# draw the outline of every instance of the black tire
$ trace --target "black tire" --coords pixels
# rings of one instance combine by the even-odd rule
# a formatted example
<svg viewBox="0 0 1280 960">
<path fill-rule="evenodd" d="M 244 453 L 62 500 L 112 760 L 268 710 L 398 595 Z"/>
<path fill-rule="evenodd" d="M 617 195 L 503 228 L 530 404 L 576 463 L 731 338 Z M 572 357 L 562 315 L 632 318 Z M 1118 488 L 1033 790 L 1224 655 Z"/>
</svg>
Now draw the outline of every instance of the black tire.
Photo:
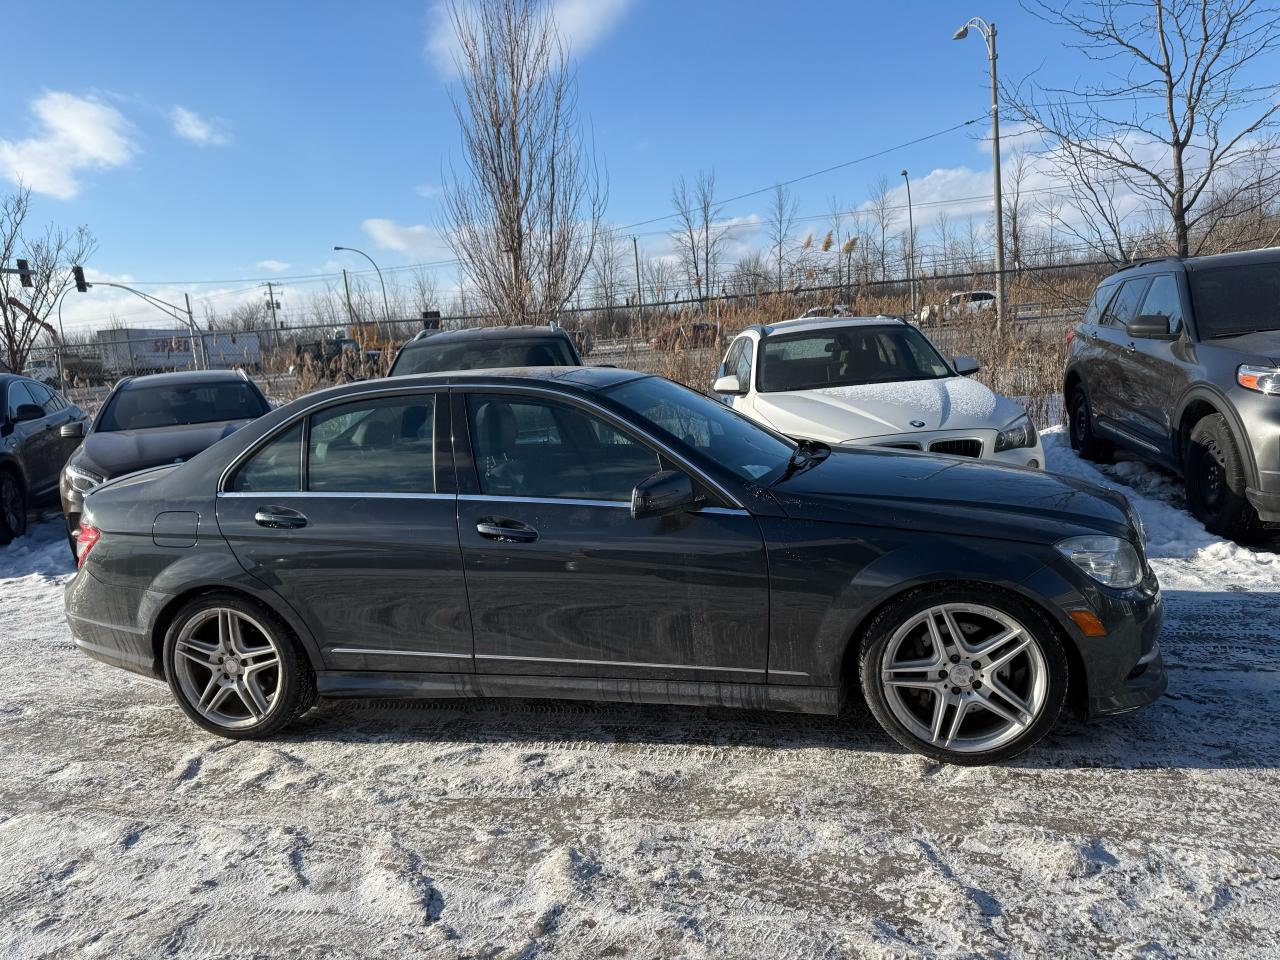
<svg viewBox="0 0 1280 960">
<path fill-rule="evenodd" d="M 1107 464 L 1114 461 L 1114 448 L 1109 442 L 1099 439 L 1094 432 L 1091 409 L 1085 386 L 1081 385 L 1075 388 L 1069 399 L 1069 433 L 1071 446 L 1080 458 L 1091 462 Z"/>
<path fill-rule="evenodd" d="M 859 675 L 865 700 L 880 726 L 903 747 L 938 761 L 969 766 L 1001 762 L 1020 755 L 1041 740 L 1053 727 L 1063 708 L 1068 686 L 1068 663 L 1061 639 L 1046 614 L 1016 594 L 977 583 L 952 583 L 917 587 L 892 600 L 873 617 L 863 634 L 859 659 Z M 938 691 L 909 689 L 899 696 L 898 707 L 892 706 L 882 674 L 890 644 L 899 631 L 928 610 L 949 605 L 970 605 L 994 611 L 1020 626 L 1031 643 L 993 678 L 981 662 L 982 654 L 946 668 L 953 671 L 972 664 L 974 680 L 967 688 L 951 687 L 951 679 L 940 685 L 943 698 L 950 689 L 969 704 L 960 715 L 960 731 L 969 730 L 971 736 L 956 738 L 961 746 L 954 748 L 925 739 L 905 723 L 894 710 L 912 709 L 907 700 L 914 697 L 923 721 L 937 705 Z M 983 697 L 989 701 L 996 689 L 1037 690 L 1023 701 L 1034 709 L 1030 715 L 1019 714 L 1017 724 L 1011 724 L 978 704 Z M 952 617 L 967 641 L 976 639 L 965 632 L 971 624 L 961 612 Z M 923 680 L 932 675 L 932 668 L 918 671 Z M 997 706 L 1010 706 L 1009 700 L 996 699 Z M 984 738 L 992 740 L 991 748 L 981 747 Z M 952 704 L 952 720 L 960 709 Z M 975 616 L 972 625 L 976 628 L 980 618 Z"/>
<path fill-rule="evenodd" d="M 0 469 L 0 545 L 4 545 L 25 534 L 27 527 L 27 501 L 25 488 L 19 475 L 11 469 Z"/>
<path fill-rule="evenodd" d="M 220 591 L 199 596 L 181 608 L 175 616 L 166 633 L 162 654 L 164 673 L 175 699 L 190 719 L 209 732 L 231 739 L 242 740 L 268 738 L 280 732 L 312 706 L 316 699 L 316 681 L 314 671 L 301 645 L 286 623 L 272 611 L 236 593 Z M 272 679 L 278 684 L 269 707 L 258 720 L 246 714 L 246 722 L 232 727 L 218 722 L 202 713 L 184 687 L 183 677 L 176 665 L 177 645 L 189 624 L 207 623 L 213 610 L 230 610 L 253 622 L 253 630 L 264 635 L 278 653 L 278 667 Z M 204 670 L 206 676 L 213 677 L 213 671 L 197 665 L 196 670 Z M 247 670 L 241 677 L 247 679 Z"/>
<path fill-rule="evenodd" d="M 1246 497 L 1247 476 L 1243 457 L 1233 434 L 1223 415 L 1214 414 L 1197 421 L 1190 434 L 1184 473 L 1184 484 L 1189 508 L 1211 533 L 1244 543 L 1255 541 L 1262 536 L 1264 528 L 1255 510 Z"/>
</svg>

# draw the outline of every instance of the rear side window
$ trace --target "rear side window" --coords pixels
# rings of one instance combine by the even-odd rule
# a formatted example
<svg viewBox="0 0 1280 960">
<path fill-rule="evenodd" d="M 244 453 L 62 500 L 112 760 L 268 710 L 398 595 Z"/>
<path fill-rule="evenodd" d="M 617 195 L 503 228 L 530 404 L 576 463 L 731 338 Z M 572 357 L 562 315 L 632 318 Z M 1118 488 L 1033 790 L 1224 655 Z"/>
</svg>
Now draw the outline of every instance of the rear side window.
<svg viewBox="0 0 1280 960">
<path fill-rule="evenodd" d="M 1176 333 L 1182 329 L 1182 309 L 1176 279 L 1171 275 L 1161 275 L 1154 278 L 1144 300 L 1138 315 L 1157 315 L 1166 317 L 1169 321 L 1170 332 Z"/>
<path fill-rule="evenodd" d="M 361 401 L 331 408 L 312 415 L 307 447 L 307 489 L 315 492 L 435 493 L 436 487 L 434 431 L 437 393 Z"/>
<path fill-rule="evenodd" d="M 38 405 L 37 401 L 30 392 L 26 383 L 22 381 L 14 381 L 9 384 L 7 403 L 7 415 L 10 420 L 16 420 L 18 408 L 24 405 Z"/>
<path fill-rule="evenodd" d="M 1100 322 L 1104 311 L 1116 289 L 1115 284 L 1099 286 L 1084 315 L 1083 322 L 1087 324 L 1092 324 Z"/>
<path fill-rule="evenodd" d="M 273 492 L 311 492 L 398 493 L 432 493 L 437 491 L 434 436 L 437 394 L 358 401 L 329 408 L 311 416 L 303 461 L 303 426 L 301 421 L 260 448 L 238 471 L 229 488 L 234 491 Z"/>
<path fill-rule="evenodd" d="M 301 455 L 302 423 L 300 421 L 292 427 L 270 441 L 256 452 L 238 471 L 229 489 L 235 491 L 272 492 L 295 492 L 301 490 L 302 462 Z"/>
<path fill-rule="evenodd" d="M 1147 278 L 1135 278 L 1125 282 L 1104 313 L 1102 322 L 1105 324 L 1123 327 L 1137 316 L 1137 308 L 1142 298 L 1148 283 Z"/>
</svg>

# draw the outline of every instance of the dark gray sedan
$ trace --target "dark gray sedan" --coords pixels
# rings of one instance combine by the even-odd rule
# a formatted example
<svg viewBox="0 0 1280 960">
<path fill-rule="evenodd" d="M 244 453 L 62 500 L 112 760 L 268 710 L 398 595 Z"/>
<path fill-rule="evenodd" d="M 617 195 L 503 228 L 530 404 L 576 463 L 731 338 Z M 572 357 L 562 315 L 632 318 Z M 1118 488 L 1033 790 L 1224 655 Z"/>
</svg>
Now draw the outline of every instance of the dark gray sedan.
<svg viewBox="0 0 1280 960">
<path fill-rule="evenodd" d="M 1066 704 L 1091 717 L 1135 710 L 1159 696 L 1167 682 L 1158 644 L 1162 604 L 1137 523 L 1123 497 L 1063 477 L 947 456 L 791 442 L 707 397 L 659 378 L 604 367 L 474 371 L 352 384 L 304 397 L 243 428 L 187 462 L 112 481 L 87 494 L 79 537 L 80 570 L 66 588 L 66 610 L 75 643 L 96 659 L 166 680 L 188 717 L 209 731 L 234 738 L 272 735 L 322 697 L 527 696 L 740 706 L 834 714 L 859 688 L 884 728 L 903 745 L 938 759 L 973 764 L 1013 757 L 1047 734 Z"/>
</svg>

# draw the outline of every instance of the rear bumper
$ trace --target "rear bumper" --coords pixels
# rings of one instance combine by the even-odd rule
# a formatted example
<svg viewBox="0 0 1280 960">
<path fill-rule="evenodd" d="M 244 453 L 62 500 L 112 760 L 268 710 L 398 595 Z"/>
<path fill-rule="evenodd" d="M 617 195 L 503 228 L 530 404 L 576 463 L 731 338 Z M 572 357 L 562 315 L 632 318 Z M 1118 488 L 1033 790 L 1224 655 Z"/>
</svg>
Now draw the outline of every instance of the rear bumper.
<svg viewBox="0 0 1280 960">
<path fill-rule="evenodd" d="M 163 679 L 148 631 L 130 622 L 130 612 L 138 610 L 141 597 L 124 595 L 140 593 L 104 584 L 82 569 L 69 581 L 64 590 L 64 603 L 67 623 L 75 645 L 90 657 L 150 678 Z"/>
</svg>

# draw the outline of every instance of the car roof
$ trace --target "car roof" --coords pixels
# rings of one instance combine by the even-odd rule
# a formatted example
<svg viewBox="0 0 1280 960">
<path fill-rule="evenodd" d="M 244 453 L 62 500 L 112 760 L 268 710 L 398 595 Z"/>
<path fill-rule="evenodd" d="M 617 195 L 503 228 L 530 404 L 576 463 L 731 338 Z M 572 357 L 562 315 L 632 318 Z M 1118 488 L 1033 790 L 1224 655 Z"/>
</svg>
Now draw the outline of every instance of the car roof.
<svg viewBox="0 0 1280 960">
<path fill-rule="evenodd" d="M 1135 273 L 1158 272 L 1161 268 L 1180 267 L 1189 272 L 1204 269 L 1249 265 L 1259 263 L 1280 263 L 1280 246 L 1254 250 L 1216 254 L 1194 257 L 1184 257 L 1170 256 L 1144 259 L 1122 266 L 1105 280 L 1123 276 L 1131 276 Z"/>
<path fill-rule="evenodd" d="M 791 333 L 853 327 L 864 327 L 906 324 L 902 318 L 883 315 L 875 316 L 846 317 L 838 316 L 799 318 L 782 321 L 767 325 L 757 325 L 747 329 L 766 336 L 778 333 Z"/>
<path fill-rule="evenodd" d="M 505 339 L 535 339 L 568 338 L 568 333 L 559 327 L 539 326 L 493 326 L 434 332 L 430 331 L 422 331 L 412 340 L 405 344 L 406 349 L 429 341 L 434 343 L 445 342 L 460 342 L 476 340 Z"/>
<path fill-rule="evenodd" d="M 243 381 L 249 378 L 239 370 L 221 370 L 179 371 L 123 378 L 117 385 L 117 389 L 150 386 L 177 385 L 198 383 Z"/>
</svg>

